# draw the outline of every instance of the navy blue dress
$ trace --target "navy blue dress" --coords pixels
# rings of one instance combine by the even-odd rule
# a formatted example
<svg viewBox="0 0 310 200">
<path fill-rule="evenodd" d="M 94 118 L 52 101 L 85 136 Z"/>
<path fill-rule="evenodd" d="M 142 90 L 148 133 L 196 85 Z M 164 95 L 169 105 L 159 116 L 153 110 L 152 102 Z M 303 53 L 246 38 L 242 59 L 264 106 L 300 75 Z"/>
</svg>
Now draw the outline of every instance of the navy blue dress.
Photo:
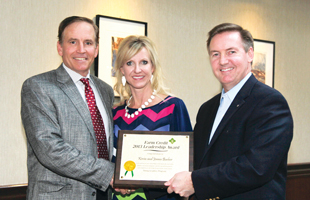
<svg viewBox="0 0 310 200">
<path fill-rule="evenodd" d="M 137 115 L 133 118 L 129 118 L 125 117 L 125 105 L 120 106 L 113 109 L 114 129 L 114 146 L 116 150 L 117 148 L 118 130 L 130 130 L 153 131 L 178 131 L 183 132 L 192 131 L 192 127 L 190 121 L 187 109 L 184 103 L 181 99 L 175 97 L 169 96 L 164 99 L 164 100 L 153 106 L 145 108 Z M 128 200 L 135 199 L 133 200 L 152 199 L 162 200 L 171 199 L 175 199 L 179 196 L 174 194 L 170 195 L 167 194 L 165 189 L 148 189 L 139 189 L 134 193 L 130 195 L 122 196 L 119 194 L 113 194 L 113 200 Z M 138 110 L 136 109 L 127 108 L 129 115 L 133 113 Z M 115 157 L 112 159 L 115 160 Z"/>
</svg>

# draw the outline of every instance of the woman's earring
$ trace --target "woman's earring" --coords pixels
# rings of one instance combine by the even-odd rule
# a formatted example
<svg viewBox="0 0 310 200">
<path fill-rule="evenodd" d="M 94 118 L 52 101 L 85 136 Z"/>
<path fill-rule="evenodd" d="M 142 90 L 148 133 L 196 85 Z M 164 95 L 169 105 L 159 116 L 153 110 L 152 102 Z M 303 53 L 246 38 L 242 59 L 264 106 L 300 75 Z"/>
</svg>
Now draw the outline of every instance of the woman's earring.
<svg viewBox="0 0 310 200">
<path fill-rule="evenodd" d="M 124 87 L 126 83 L 126 79 L 125 76 L 122 76 L 122 84 Z"/>
<path fill-rule="evenodd" d="M 153 79 L 153 75 L 152 75 L 150 80 L 152 84 Z"/>
</svg>

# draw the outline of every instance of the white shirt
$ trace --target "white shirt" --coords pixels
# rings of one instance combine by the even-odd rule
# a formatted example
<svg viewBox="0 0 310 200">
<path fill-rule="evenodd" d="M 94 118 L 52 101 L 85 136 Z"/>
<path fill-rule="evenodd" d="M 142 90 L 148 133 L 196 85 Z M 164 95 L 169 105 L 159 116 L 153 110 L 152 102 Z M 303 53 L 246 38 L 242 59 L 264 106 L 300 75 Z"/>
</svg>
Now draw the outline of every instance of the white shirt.
<svg viewBox="0 0 310 200">
<path fill-rule="evenodd" d="M 209 144 L 218 126 L 232 102 L 238 93 L 245 83 L 250 77 L 252 73 L 250 71 L 239 83 L 227 92 L 225 93 L 224 89 L 222 89 L 220 104 L 214 121 L 211 132 L 209 140 Z"/>
<path fill-rule="evenodd" d="M 110 133 L 109 131 L 110 129 L 108 121 L 108 116 L 101 99 L 97 89 L 92 80 L 90 77 L 89 72 L 88 73 L 86 77 L 84 77 L 78 73 L 65 66 L 64 62 L 63 65 L 63 66 L 75 84 L 83 99 L 87 106 L 88 108 L 87 101 L 85 95 L 85 85 L 79 80 L 82 78 L 88 78 L 89 80 L 90 85 L 93 90 L 96 102 L 96 104 L 102 117 L 105 129 L 106 136 L 107 142 L 107 146 L 109 150 L 109 141 Z"/>
</svg>

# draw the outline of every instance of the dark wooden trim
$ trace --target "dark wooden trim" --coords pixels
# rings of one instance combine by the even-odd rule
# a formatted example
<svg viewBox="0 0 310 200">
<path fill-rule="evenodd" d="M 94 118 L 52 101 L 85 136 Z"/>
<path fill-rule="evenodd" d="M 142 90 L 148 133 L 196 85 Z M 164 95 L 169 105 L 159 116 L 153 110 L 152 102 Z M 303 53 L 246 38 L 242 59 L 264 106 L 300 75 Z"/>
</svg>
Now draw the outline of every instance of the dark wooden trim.
<svg viewBox="0 0 310 200">
<path fill-rule="evenodd" d="M 299 199 L 301 200 L 306 199 L 310 199 L 310 163 L 297 163 L 295 164 L 288 164 L 287 178 L 286 193 L 286 200 L 294 200 Z M 17 185 L 0 186 L 0 200 L 25 200 L 26 196 L 27 184 L 21 184 Z"/>
<path fill-rule="evenodd" d="M 26 198 L 26 196 L 27 184 L 20 184 L 18 185 L 12 185 L 4 186 L 0 186 L 0 200 L 25 200 Z"/>
<path fill-rule="evenodd" d="M 299 163 L 295 164 L 289 164 L 288 167 L 287 173 L 286 194 L 286 200 L 294 200 L 298 199 L 302 200 L 305 199 L 310 199 L 310 163 Z"/>
<path fill-rule="evenodd" d="M 288 164 L 288 175 L 287 173 L 288 178 L 294 177 L 297 176 L 309 176 L 310 174 L 310 163 L 300 163 L 296 164 Z"/>
</svg>

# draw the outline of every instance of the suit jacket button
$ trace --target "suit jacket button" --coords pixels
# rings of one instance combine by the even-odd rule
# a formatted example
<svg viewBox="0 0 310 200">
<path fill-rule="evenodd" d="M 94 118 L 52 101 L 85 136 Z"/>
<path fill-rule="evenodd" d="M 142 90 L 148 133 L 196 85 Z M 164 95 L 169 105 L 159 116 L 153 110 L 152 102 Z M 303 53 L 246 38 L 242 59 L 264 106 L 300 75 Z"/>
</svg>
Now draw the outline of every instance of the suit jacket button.
<svg viewBox="0 0 310 200">
<path fill-rule="evenodd" d="M 93 191 L 92 196 L 95 196 L 96 194 L 96 192 L 94 192 Z"/>
</svg>

